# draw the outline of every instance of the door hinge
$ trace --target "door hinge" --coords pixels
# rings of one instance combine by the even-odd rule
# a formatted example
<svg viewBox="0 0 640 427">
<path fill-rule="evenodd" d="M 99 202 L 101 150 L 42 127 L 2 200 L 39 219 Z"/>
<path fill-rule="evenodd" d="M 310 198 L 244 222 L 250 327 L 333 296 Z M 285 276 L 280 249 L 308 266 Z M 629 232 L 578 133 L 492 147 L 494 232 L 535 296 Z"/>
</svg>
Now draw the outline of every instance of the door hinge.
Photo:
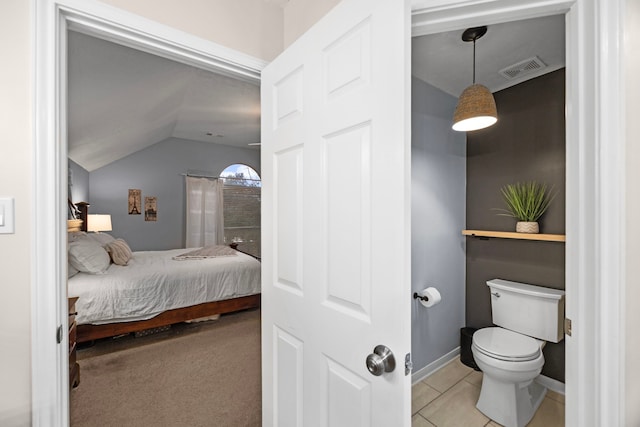
<svg viewBox="0 0 640 427">
<path fill-rule="evenodd" d="M 565 318 L 564 323 L 564 333 L 569 336 L 572 336 L 572 323 L 571 319 L 567 318 Z"/>
<path fill-rule="evenodd" d="M 63 326 L 61 325 L 57 328 L 56 335 L 56 340 L 59 345 L 62 341 L 63 335 Z"/>
<path fill-rule="evenodd" d="M 413 367 L 410 353 L 407 353 L 405 357 L 405 376 L 409 375 L 411 372 Z"/>
</svg>

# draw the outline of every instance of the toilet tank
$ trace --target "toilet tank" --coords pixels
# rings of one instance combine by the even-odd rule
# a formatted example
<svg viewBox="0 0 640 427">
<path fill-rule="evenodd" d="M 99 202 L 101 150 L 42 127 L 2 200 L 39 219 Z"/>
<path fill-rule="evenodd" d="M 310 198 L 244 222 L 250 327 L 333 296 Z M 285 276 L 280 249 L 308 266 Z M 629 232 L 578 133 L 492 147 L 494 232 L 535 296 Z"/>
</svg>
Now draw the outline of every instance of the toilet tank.
<svg viewBox="0 0 640 427">
<path fill-rule="evenodd" d="M 495 325 L 536 338 L 556 343 L 562 340 L 564 336 L 564 305 L 565 291 L 499 279 L 494 279 L 487 282 L 491 293 L 492 319 Z"/>
</svg>

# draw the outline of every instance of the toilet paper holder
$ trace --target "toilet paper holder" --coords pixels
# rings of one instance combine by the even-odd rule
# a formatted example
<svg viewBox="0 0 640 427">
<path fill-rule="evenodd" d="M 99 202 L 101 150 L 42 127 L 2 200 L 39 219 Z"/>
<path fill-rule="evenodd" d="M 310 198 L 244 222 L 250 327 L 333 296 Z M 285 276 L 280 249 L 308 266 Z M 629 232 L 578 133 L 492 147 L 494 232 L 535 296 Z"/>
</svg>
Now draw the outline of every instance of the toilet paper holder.
<svg viewBox="0 0 640 427">
<path fill-rule="evenodd" d="M 429 301 L 429 298 L 426 296 L 419 295 L 417 292 L 414 292 L 413 297 L 413 299 L 418 299 L 424 301 Z"/>
<path fill-rule="evenodd" d="M 419 300 L 420 304 L 427 308 L 432 307 L 440 303 L 442 299 L 441 295 L 437 289 L 433 287 L 429 287 L 423 290 L 413 293 L 413 299 Z"/>
</svg>

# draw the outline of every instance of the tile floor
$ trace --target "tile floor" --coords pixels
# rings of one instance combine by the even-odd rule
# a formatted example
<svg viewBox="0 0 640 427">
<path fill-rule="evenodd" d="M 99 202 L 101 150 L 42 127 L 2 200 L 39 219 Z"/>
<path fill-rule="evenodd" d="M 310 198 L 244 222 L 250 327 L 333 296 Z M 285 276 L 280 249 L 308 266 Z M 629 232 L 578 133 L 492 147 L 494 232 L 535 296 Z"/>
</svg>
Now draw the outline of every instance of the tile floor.
<svg viewBox="0 0 640 427">
<path fill-rule="evenodd" d="M 482 378 L 482 373 L 473 370 L 456 359 L 430 376 L 412 386 L 412 427 L 499 427 L 500 425 L 492 421 L 474 407 L 480 394 Z M 548 391 L 542 403 L 528 427 L 564 427 L 564 395 Z"/>
</svg>

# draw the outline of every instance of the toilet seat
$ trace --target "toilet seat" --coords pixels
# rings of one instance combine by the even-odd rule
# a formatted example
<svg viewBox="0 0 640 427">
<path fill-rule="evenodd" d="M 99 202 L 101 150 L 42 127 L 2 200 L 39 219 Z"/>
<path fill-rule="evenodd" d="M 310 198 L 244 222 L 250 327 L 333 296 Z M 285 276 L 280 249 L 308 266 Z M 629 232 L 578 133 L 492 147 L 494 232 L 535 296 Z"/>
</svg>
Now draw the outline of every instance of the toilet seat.
<svg viewBox="0 0 640 427">
<path fill-rule="evenodd" d="M 505 329 L 498 327 L 488 327 L 476 331 L 473 336 L 473 346 L 480 352 L 491 358 L 505 361 L 518 362 L 530 361 L 539 357 L 541 352 L 541 342 L 533 338 Z"/>
</svg>

